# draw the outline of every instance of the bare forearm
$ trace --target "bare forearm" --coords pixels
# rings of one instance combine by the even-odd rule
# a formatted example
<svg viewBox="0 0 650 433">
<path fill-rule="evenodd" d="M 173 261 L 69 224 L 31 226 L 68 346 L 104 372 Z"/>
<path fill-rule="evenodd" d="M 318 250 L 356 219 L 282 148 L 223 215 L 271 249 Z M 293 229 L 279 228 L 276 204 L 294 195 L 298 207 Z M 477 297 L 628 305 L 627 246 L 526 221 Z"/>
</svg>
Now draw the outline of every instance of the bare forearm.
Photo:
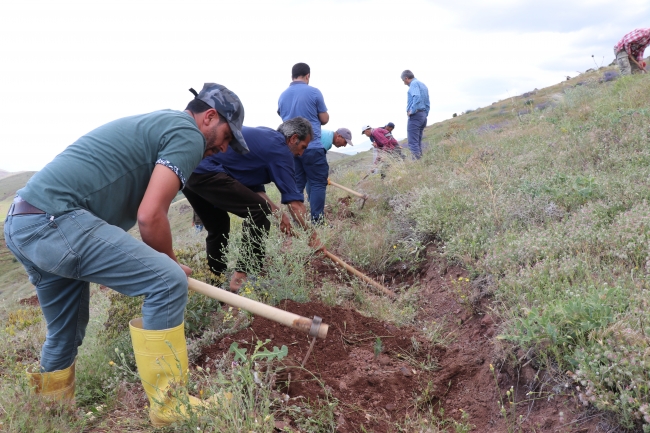
<svg viewBox="0 0 650 433">
<path fill-rule="evenodd" d="M 166 214 L 157 214 L 147 218 L 138 219 L 138 224 L 142 241 L 157 251 L 158 251 L 167 255 L 175 261 L 177 260 L 173 251 L 172 242 L 172 237 L 168 218 Z"/>
<path fill-rule="evenodd" d="M 297 201 L 292 202 L 288 203 L 289 212 L 302 228 L 306 230 L 308 228 L 307 219 L 307 211 L 305 206 L 303 202 Z"/>
<path fill-rule="evenodd" d="M 326 112 L 322 113 L 318 113 L 318 117 L 321 124 L 322 125 L 326 125 L 329 121 L 329 114 Z"/>
<path fill-rule="evenodd" d="M 273 213 L 277 212 L 275 211 L 281 210 L 275 203 L 271 201 L 271 200 L 265 192 L 257 192 L 257 194 L 264 198 L 270 206 Z"/>
</svg>

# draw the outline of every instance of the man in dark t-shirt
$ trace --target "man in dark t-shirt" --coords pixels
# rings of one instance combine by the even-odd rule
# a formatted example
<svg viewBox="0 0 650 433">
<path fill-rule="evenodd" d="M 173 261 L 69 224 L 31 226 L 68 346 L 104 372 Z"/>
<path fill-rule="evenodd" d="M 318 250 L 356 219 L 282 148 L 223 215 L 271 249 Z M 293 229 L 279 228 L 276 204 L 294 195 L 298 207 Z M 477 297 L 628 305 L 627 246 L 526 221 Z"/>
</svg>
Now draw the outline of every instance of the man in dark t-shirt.
<svg viewBox="0 0 650 433">
<path fill-rule="evenodd" d="M 84 338 L 89 316 L 90 281 L 101 284 L 128 296 L 144 296 L 142 318 L 132 320 L 130 326 L 137 366 L 150 402 L 150 418 L 155 427 L 172 423 L 185 413 L 187 404 L 200 404 L 195 397 L 174 398 L 168 393 L 171 382 L 185 382 L 188 362 L 184 333 L 184 310 L 187 299 L 189 268 L 179 264 L 174 254 L 167 212 L 171 202 L 203 157 L 226 150 L 228 145 L 240 152 L 249 151 L 241 134 L 244 112 L 240 99 L 220 84 L 206 83 L 200 93 L 190 90 L 196 95 L 184 111 L 165 110 L 115 120 L 84 135 L 33 176 L 17 196 L 9 210 L 3 230 L 7 246 L 24 266 L 36 291 L 47 325 L 47 336 L 41 352 L 40 371 L 28 371 L 30 379 L 37 392 L 56 400 L 73 400 L 75 387 L 75 358 Z M 137 223 L 143 241 L 137 240 L 126 232 Z"/>
<path fill-rule="evenodd" d="M 287 205 L 291 215 L 303 228 L 308 229 L 306 209 L 303 203 L 304 195 L 297 189 L 294 174 L 294 158 L 302 155 L 312 138 L 313 130 L 308 120 L 298 117 L 285 121 L 276 131 L 265 127 L 242 127 L 242 134 L 251 152 L 244 155 L 229 150 L 224 153 L 205 158 L 193 172 L 183 192 L 207 231 L 206 246 L 208 264 L 212 272 L 218 275 L 226 271 L 224 255 L 228 242 L 230 227 L 229 212 L 245 219 L 242 226 L 243 243 L 250 245 L 253 253 L 253 263 L 248 263 L 240 257 L 230 282 L 230 291 L 237 292 L 251 270 L 257 271 L 261 269 L 264 255 L 264 236 L 270 229 L 269 215 L 276 212 L 281 219 L 280 228 L 288 234 L 292 229 L 288 218 L 266 194 L 264 185 L 273 182 L 281 193 L 281 203 Z M 321 247 L 316 234 L 312 232 L 311 246 Z"/>
</svg>

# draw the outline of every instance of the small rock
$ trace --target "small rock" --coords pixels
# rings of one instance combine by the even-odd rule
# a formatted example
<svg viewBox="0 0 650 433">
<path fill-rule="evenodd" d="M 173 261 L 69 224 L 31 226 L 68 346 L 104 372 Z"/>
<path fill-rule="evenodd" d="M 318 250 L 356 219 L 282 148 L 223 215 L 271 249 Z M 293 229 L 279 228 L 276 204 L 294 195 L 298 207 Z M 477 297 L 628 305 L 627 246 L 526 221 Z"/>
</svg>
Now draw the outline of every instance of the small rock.
<svg viewBox="0 0 650 433">
<path fill-rule="evenodd" d="M 346 391 L 347 389 L 347 384 L 346 386 L 345 382 L 341 381 L 339 383 L 339 389 L 342 391 Z"/>
<path fill-rule="evenodd" d="M 620 75 L 618 72 L 614 71 L 606 71 L 603 75 L 601 79 L 598 81 L 603 82 L 607 82 L 616 80 Z"/>
<path fill-rule="evenodd" d="M 388 331 L 394 333 L 398 332 L 398 328 L 391 324 L 386 324 L 385 326 Z"/>
<path fill-rule="evenodd" d="M 537 373 L 536 372 L 530 365 L 526 365 L 528 366 L 523 367 L 520 372 L 521 377 L 524 381 L 527 384 L 531 384 L 535 382 Z"/>
<path fill-rule="evenodd" d="M 488 327 L 494 324 L 493 320 L 490 315 L 486 315 L 482 318 L 481 323 L 481 325 L 484 326 Z"/>
<path fill-rule="evenodd" d="M 283 431 L 286 427 L 290 426 L 288 425 L 290 424 L 284 421 L 275 421 L 275 428 L 281 431 Z"/>
<path fill-rule="evenodd" d="M 400 371 L 403 375 L 403 376 L 407 377 L 411 377 L 412 376 L 412 372 L 407 368 L 406 367 L 402 367 L 401 366 Z"/>
<path fill-rule="evenodd" d="M 385 407 L 387 410 L 392 411 L 396 409 L 398 407 L 395 404 L 391 403 L 390 403 L 385 406 Z"/>
</svg>

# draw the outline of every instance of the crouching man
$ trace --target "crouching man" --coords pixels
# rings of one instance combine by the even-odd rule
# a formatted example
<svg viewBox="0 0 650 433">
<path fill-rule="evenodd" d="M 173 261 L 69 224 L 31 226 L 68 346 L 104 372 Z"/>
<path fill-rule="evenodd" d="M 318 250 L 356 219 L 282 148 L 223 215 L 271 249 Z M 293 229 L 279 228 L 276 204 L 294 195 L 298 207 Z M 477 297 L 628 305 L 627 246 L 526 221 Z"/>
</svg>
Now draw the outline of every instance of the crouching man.
<svg viewBox="0 0 650 433">
<path fill-rule="evenodd" d="M 190 177 L 183 192 L 207 231 L 206 246 L 208 264 L 212 272 L 218 275 L 223 274 L 227 268 L 224 257 L 229 238 L 230 224 L 229 212 L 244 219 L 242 227 L 244 244 L 251 245 L 255 262 L 248 266 L 241 258 L 230 281 L 230 290 L 236 293 L 247 279 L 247 268 L 261 269 L 265 253 L 264 238 L 270 228 L 270 215 L 275 212 L 281 216 L 280 228 L 288 234 L 291 230 L 291 224 L 286 213 L 282 213 L 277 205 L 266 195 L 264 185 L 273 182 L 281 193 L 281 203 L 287 205 L 291 215 L 304 229 L 308 228 L 308 215 L 303 202 L 304 196 L 297 188 L 295 179 L 294 158 L 302 155 L 312 138 L 313 132 L 310 122 L 302 117 L 296 117 L 281 124 L 277 131 L 264 127 L 242 127 L 242 133 L 251 152 L 244 155 L 231 151 L 205 158 Z M 313 231 L 309 245 L 316 248 L 323 248 Z"/>
<path fill-rule="evenodd" d="M 142 318 L 132 320 L 130 327 L 137 367 L 150 402 L 150 419 L 155 426 L 165 425 L 183 417 L 189 405 L 200 404 L 199 400 L 191 396 L 172 397 L 171 384 L 186 382 L 188 362 L 184 332 L 184 310 L 187 300 L 189 268 L 179 264 L 172 249 L 172 239 L 167 213 L 171 202 L 203 157 L 225 151 L 228 145 L 238 152 L 248 152 L 241 132 L 245 111 L 238 97 L 222 85 L 207 82 L 184 111 L 166 110 L 119 119 L 98 128 L 81 137 L 30 179 L 11 205 L 4 227 L 6 245 L 24 266 L 36 291 L 47 325 L 47 335 L 41 354 L 40 371 L 29 371 L 28 375 L 37 392 L 56 400 L 73 400 L 75 384 L 75 358 L 84 338 L 89 318 L 89 282 L 101 284 L 128 296 L 144 296 Z M 127 233 L 137 222 L 142 240 L 137 240 Z"/>
</svg>

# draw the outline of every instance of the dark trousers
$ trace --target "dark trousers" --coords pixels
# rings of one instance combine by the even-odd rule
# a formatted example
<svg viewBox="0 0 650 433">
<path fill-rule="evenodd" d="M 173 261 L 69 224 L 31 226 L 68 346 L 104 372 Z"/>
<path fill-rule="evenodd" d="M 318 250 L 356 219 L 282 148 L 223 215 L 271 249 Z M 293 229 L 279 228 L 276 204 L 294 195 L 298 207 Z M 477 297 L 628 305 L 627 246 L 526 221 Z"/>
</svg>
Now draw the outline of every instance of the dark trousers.
<svg viewBox="0 0 650 433">
<path fill-rule="evenodd" d="M 407 132 L 408 146 L 412 155 L 412 159 L 420 159 L 422 155 L 422 142 L 423 132 L 427 122 L 427 113 L 424 111 L 419 111 L 409 116 L 407 124 Z"/>
<path fill-rule="evenodd" d="M 310 205 L 311 220 L 316 223 L 322 221 L 324 217 L 324 208 L 326 196 L 327 181 L 329 173 L 329 166 L 326 157 L 326 153 L 324 148 L 315 148 L 313 149 L 306 149 L 301 157 L 294 158 L 295 176 L 297 187 L 300 192 L 306 189 Z"/>
<path fill-rule="evenodd" d="M 244 245 L 250 245 L 255 263 L 247 265 L 245 257 L 240 258 L 235 269 L 240 272 L 249 272 L 253 269 L 260 269 L 264 258 L 264 237 L 270 229 L 270 221 L 268 217 L 272 212 L 270 205 L 264 198 L 225 173 L 211 173 L 209 174 L 192 174 L 187 182 L 183 192 L 199 217 L 208 233 L 206 240 L 206 250 L 208 258 L 208 263 L 213 273 L 218 274 L 223 273 L 227 266 L 224 259 L 226 248 L 228 244 L 230 228 L 230 221 L 229 212 L 244 219 L 242 226 Z"/>
</svg>

